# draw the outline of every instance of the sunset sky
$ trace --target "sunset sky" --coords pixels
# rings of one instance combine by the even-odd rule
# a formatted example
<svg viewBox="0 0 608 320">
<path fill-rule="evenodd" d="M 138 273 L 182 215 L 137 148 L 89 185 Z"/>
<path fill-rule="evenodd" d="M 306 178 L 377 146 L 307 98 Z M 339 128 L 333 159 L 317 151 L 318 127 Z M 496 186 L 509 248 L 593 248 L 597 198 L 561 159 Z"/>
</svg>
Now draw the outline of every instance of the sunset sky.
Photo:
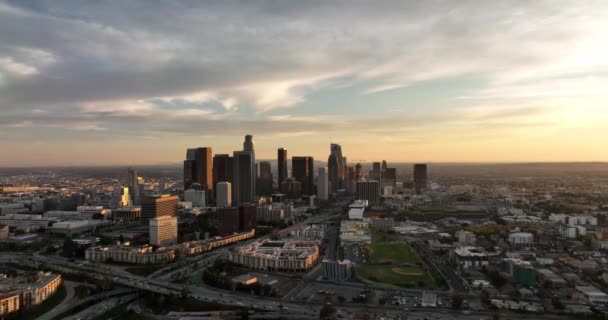
<svg viewBox="0 0 608 320">
<path fill-rule="evenodd" d="M 275 158 L 277 147 L 287 147 L 291 156 L 310 155 L 319 160 L 327 160 L 330 139 L 341 144 L 349 161 L 449 162 L 608 161 L 608 1 L 242 1 L 0 1 L 0 166 L 59 165 L 111 165 L 176 163 L 184 159 L 186 147 L 211 146 L 217 154 L 241 149 L 245 133 L 254 135 L 257 159 Z"/>
</svg>

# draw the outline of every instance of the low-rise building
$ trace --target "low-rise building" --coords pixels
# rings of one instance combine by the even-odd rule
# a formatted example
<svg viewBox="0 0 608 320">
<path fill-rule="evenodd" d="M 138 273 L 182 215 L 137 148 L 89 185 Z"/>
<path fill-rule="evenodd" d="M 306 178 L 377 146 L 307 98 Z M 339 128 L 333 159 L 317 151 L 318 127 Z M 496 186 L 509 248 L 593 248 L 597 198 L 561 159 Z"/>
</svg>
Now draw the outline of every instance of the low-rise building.
<svg viewBox="0 0 608 320">
<path fill-rule="evenodd" d="M 233 263 L 245 266 L 253 269 L 269 271 L 296 272 L 307 272 L 316 265 L 319 257 L 319 243 L 316 241 L 278 241 L 262 240 L 251 244 L 231 249 L 229 252 L 228 260 Z"/>
<path fill-rule="evenodd" d="M 455 237 L 458 241 L 459 244 L 463 246 L 468 246 L 475 245 L 476 243 L 476 235 L 472 232 L 464 230 L 460 230 L 455 233 Z"/>
<path fill-rule="evenodd" d="M 128 206 L 126 207 L 121 207 L 113 210 L 112 213 L 112 220 L 119 221 L 131 222 L 139 220 L 141 217 L 141 207 Z"/>
<path fill-rule="evenodd" d="M 18 291 L 11 292 L 0 294 L 0 318 L 3 318 L 8 315 L 13 314 L 18 312 L 20 308 L 20 296 Z"/>
<path fill-rule="evenodd" d="M 71 236 L 88 232 L 92 231 L 99 227 L 109 224 L 109 222 L 104 220 L 70 220 L 66 221 L 58 222 L 52 225 L 50 232 L 57 234 L 61 234 Z"/>
<path fill-rule="evenodd" d="M 479 269 L 483 267 L 488 265 L 488 255 L 482 248 L 476 247 L 467 246 L 465 247 L 460 247 L 454 250 L 450 251 L 449 257 L 451 262 L 457 266 L 462 269 Z"/>
<path fill-rule="evenodd" d="M 12 214 L 0 216 L 0 224 L 7 225 L 10 227 L 28 232 L 31 231 L 35 231 L 42 228 L 47 228 L 59 220 L 55 218 L 45 218 L 41 215 L 25 214 Z"/>
<path fill-rule="evenodd" d="M 369 223 L 365 222 L 357 221 L 342 220 L 340 228 L 340 237 L 341 245 L 344 246 L 351 244 L 367 244 L 371 243 L 372 236 Z"/>
<path fill-rule="evenodd" d="M 175 249 L 159 248 L 158 250 L 154 251 L 152 246 L 147 245 L 137 246 L 132 246 L 128 243 L 119 244 L 115 246 L 95 247 L 88 248 L 85 252 L 85 260 L 104 262 L 111 260 L 117 262 L 121 262 L 137 264 L 151 264 L 164 263 L 172 261 L 175 259 Z"/>
<path fill-rule="evenodd" d="M 508 239 L 509 243 L 513 246 L 520 247 L 530 247 L 534 245 L 534 236 L 532 233 L 524 232 L 515 232 L 509 234 Z"/>
<path fill-rule="evenodd" d="M 390 217 L 388 218 L 384 218 L 375 217 L 371 218 L 363 218 L 363 221 L 366 222 L 370 223 L 370 224 L 373 229 L 377 229 L 381 230 L 386 231 L 393 229 L 395 225 L 394 218 Z"/>
<path fill-rule="evenodd" d="M 61 275 L 48 272 L 44 273 L 42 272 L 37 274 L 36 281 L 32 284 L 26 284 L 19 287 L 20 295 L 20 303 L 21 307 L 25 307 L 33 305 L 37 305 L 42 303 L 56 291 L 62 283 Z"/>
<path fill-rule="evenodd" d="M 0 224 L 0 240 L 7 240 L 9 236 L 9 226 L 7 225 Z"/>
<path fill-rule="evenodd" d="M 334 281 L 344 281 L 348 280 L 352 277 L 353 269 L 353 263 L 347 260 L 342 261 L 328 260 L 322 260 L 322 266 L 323 278 Z"/>
<path fill-rule="evenodd" d="M 575 286 L 576 290 L 580 292 L 585 295 L 585 296 L 590 303 L 597 304 L 608 304 L 608 295 L 597 288 L 593 286 Z"/>
</svg>

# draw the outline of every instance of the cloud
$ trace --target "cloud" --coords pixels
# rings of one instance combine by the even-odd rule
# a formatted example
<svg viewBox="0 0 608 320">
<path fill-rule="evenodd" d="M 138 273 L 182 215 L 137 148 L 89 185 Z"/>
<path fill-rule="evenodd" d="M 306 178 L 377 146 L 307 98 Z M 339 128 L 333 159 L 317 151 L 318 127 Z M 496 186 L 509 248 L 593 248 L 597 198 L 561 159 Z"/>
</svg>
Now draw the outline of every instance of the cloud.
<svg viewBox="0 0 608 320">
<path fill-rule="evenodd" d="M 556 127 L 577 109 L 587 110 L 608 98 L 604 92 L 608 81 L 608 34 L 608 4 L 603 1 L 568 2 L 540 1 L 394 1 L 235 2 L 229 1 L 196 3 L 180 1 L 150 3 L 146 1 L 79 3 L 0 0 L 0 31 L 0 50 L 0 126 L 17 131 L 31 130 L 43 136 L 46 130 L 63 131 L 82 130 L 82 137 L 147 136 L 241 135 L 246 131 L 258 134 L 294 136 L 336 133 L 353 136 L 392 137 L 381 141 L 424 141 L 423 137 L 469 129 L 503 132 L 531 126 Z M 419 100 L 403 98 L 399 89 L 424 84 L 435 86 L 431 102 L 418 106 Z M 440 81 L 466 82 L 469 77 L 476 80 L 452 97 Z M 371 103 L 358 109 L 342 103 L 341 95 Z"/>
</svg>

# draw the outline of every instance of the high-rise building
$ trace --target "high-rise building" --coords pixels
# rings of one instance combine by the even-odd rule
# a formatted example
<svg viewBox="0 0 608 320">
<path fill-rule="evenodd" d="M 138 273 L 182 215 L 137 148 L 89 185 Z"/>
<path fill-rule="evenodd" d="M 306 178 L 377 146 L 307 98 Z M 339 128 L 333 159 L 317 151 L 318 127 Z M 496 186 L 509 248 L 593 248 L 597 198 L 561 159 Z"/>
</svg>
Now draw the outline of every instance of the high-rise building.
<svg viewBox="0 0 608 320">
<path fill-rule="evenodd" d="M 245 139 L 243 146 L 243 151 L 250 152 L 251 154 L 251 160 L 253 168 L 251 175 L 252 175 L 251 179 L 252 183 L 252 197 L 256 197 L 254 196 L 257 195 L 256 188 L 256 180 L 258 175 L 257 172 L 256 162 L 255 151 L 255 144 L 252 135 L 247 135 L 246 134 Z"/>
<path fill-rule="evenodd" d="M 233 154 L 233 174 L 232 193 L 233 203 L 238 205 L 239 204 L 253 201 L 255 194 L 255 186 L 254 171 L 253 154 L 249 151 L 235 151 Z"/>
<path fill-rule="evenodd" d="M 338 144 L 333 144 L 333 142 L 330 146 L 330 155 L 328 159 L 328 171 L 330 192 L 335 192 L 343 187 L 343 181 L 345 176 L 344 171 L 345 162 L 343 158 L 341 146 Z"/>
<path fill-rule="evenodd" d="M 206 205 L 206 191 L 204 190 L 199 190 L 189 189 L 185 191 L 184 192 L 184 201 L 189 202 L 191 202 L 193 207 L 205 207 Z"/>
<path fill-rule="evenodd" d="M 372 179 L 380 181 L 381 177 L 381 163 L 379 162 L 373 162 L 372 171 Z"/>
<path fill-rule="evenodd" d="M 302 184 L 294 178 L 290 177 L 285 180 L 282 185 L 282 189 L 287 197 L 295 199 L 296 198 L 300 198 L 302 194 Z"/>
<path fill-rule="evenodd" d="M 130 196 L 129 188 L 127 187 L 123 187 L 118 189 L 118 207 L 125 207 L 131 205 L 132 203 Z"/>
<path fill-rule="evenodd" d="M 354 193 L 356 190 L 356 176 L 355 167 L 346 167 L 346 173 L 345 186 L 346 190 L 350 193 Z"/>
<path fill-rule="evenodd" d="M 213 158 L 213 186 L 216 187 L 218 183 L 223 182 L 228 182 L 232 183 L 233 177 L 233 158 L 228 154 L 216 154 Z M 217 199 L 217 193 L 214 188 L 214 199 Z"/>
<path fill-rule="evenodd" d="M 259 163 L 259 176 L 257 180 L 257 190 L 259 195 L 264 196 L 270 196 L 273 192 L 273 176 L 271 170 L 271 166 L 270 162 L 264 161 Z"/>
<path fill-rule="evenodd" d="M 239 215 L 238 232 L 244 232 L 249 231 L 256 228 L 257 224 L 257 205 L 250 203 L 246 203 L 248 204 L 243 204 L 239 206 Z"/>
<path fill-rule="evenodd" d="M 382 182 L 383 186 L 391 186 L 394 188 L 396 188 L 397 177 L 396 168 L 387 168 L 383 171 L 383 175 Z"/>
<path fill-rule="evenodd" d="M 282 189 L 282 184 L 288 177 L 288 166 L 287 159 L 288 155 L 287 153 L 287 149 L 283 148 L 279 148 L 278 151 L 278 161 L 277 165 L 278 171 L 278 187 L 281 192 L 285 192 Z"/>
<path fill-rule="evenodd" d="M 217 212 L 219 224 L 218 232 L 220 236 L 228 236 L 238 232 L 239 230 L 239 207 L 221 207 L 223 208 L 218 208 Z"/>
<path fill-rule="evenodd" d="M 141 198 L 140 187 L 138 181 L 138 175 L 136 170 L 132 168 L 128 168 L 127 173 L 127 186 L 129 189 L 130 197 L 133 203 L 133 204 L 138 205 L 141 203 Z"/>
<path fill-rule="evenodd" d="M 357 200 L 367 200 L 369 206 L 379 205 L 380 201 L 380 183 L 375 180 L 363 180 L 357 182 Z"/>
<path fill-rule="evenodd" d="M 184 190 L 186 190 L 190 189 L 193 183 L 195 183 L 196 177 L 196 161 L 194 160 L 184 160 L 183 167 Z"/>
<path fill-rule="evenodd" d="M 427 164 L 415 164 L 414 167 L 414 187 L 416 194 L 420 194 L 427 190 L 428 186 L 428 179 Z"/>
<path fill-rule="evenodd" d="M 362 165 L 359 163 L 357 163 L 355 167 L 355 169 L 356 181 L 357 181 L 361 180 L 363 176 L 362 171 Z"/>
<path fill-rule="evenodd" d="M 328 196 L 329 191 L 329 187 L 328 172 L 327 167 L 321 167 L 323 168 L 318 168 L 318 174 L 317 191 L 317 195 L 320 200 L 328 200 L 329 198 L 329 194 Z"/>
<path fill-rule="evenodd" d="M 144 197 L 142 200 L 142 219 L 147 220 L 158 217 L 165 216 L 174 216 L 176 215 L 179 199 L 177 196 L 165 195 L 160 196 L 154 196 Z"/>
<path fill-rule="evenodd" d="M 230 182 L 220 182 L 216 185 L 217 195 L 217 202 L 216 200 L 217 207 L 230 207 L 232 204 L 232 187 Z"/>
<path fill-rule="evenodd" d="M 178 229 L 177 222 L 177 218 L 173 216 L 161 216 L 149 220 L 149 230 L 150 244 L 156 246 L 167 246 L 172 245 L 177 243 Z"/>
<path fill-rule="evenodd" d="M 304 195 L 313 195 L 314 187 L 314 161 L 313 157 L 292 157 L 292 175 L 294 179 L 301 183 L 302 193 Z"/>
<path fill-rule="evenodd" d="M 200 184 L 203 190 L 207 191 L 210 195 L 213 187 L 212 178 L 212 149 L 213 148 L 209 147 L 196 148 L 195 160 L 196 162 L 196 178 L 195 182 Z"/>
</svg>

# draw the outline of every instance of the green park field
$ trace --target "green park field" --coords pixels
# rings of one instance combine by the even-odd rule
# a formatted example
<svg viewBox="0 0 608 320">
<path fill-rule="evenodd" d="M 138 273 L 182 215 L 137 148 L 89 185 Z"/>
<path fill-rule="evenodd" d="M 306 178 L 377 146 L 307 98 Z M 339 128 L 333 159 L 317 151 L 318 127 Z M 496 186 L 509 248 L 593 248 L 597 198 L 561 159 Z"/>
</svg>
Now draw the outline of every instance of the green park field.
<svg viewBox="0 0 608 320">
<path fill-rule="evenodd" d="M 356 274 L 359 280 L 367 284 L 390 288 L 391 287 L 442 289 L 443 278 L 431 270 L 426 270 L 424 262 L 418 253 L 406 243 L 402 242 L 392 241 L 392 237 L 387 237 L 380 234 L 374 234 L 372 244 L 366 247 L 368 254 L 368 262 L 356 269 Z"/>
</svg>

